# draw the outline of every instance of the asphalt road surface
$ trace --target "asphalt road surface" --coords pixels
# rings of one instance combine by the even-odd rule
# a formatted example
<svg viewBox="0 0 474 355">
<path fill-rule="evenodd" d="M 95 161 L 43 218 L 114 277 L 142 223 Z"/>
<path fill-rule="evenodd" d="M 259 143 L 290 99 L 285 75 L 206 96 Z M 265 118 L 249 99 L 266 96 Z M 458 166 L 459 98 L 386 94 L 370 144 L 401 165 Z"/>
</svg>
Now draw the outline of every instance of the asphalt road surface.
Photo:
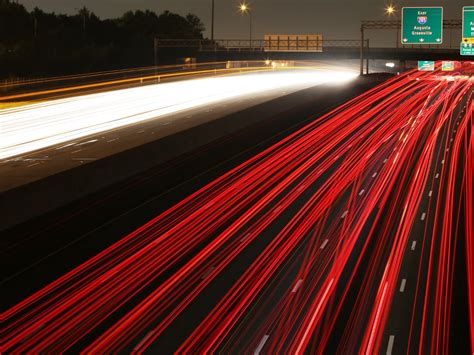
<svg viewBox="0 0 474 355">
<path fill-rule="evenodd" d="M 99 239 L 102 234 L 122 236 L 97 253 L 84 251 L 95 243 L 83 243 L 76 259 L 68 271 L 46 282 L 61 262 L 60 252 L 48 255 L 26 268 L 12 268 L 2 283 L 10 303 L 2 315 L 2 352 L 50 352 L 83 350 L 87 352 L 212 353 L 317 353 L 326 352 L 359 353 L 471 353 L 473 344 L 473 200 L 472 77 L 460 75 L 454 77 L 437 73 L 410 73 L 392 79 L 325 114 L 314 116 L 308 123 L 279 136 L 238 164 L 230 164 L 217 176 L 177 200 L 171 200 L 159 213 L 147 202 L 87 234 Z M 16 228 L 18 239 L 9 232 L 5 240 L 19 240 L 28 245 L 34 240 L 49 243 L 55 231 L 68 230 L 55 215 L 56 224 L 45 223 L 41 232 L 30 230 L 41 223 Z M 142 217 L 148 221 L 133 229 L 125 222 Z M 152 173 L 134 184 L 155 184 Z M 160 195 L 157 199 L 166 205 L 166 197 Z"/>
<path fill-rule="evenodd" d="M 352 71 L 331 71 L 322 65 L 320 69 L 283 70 L 227 75 L 116 90 L 54 100 L 3 110 L 0 117 L 2 128 L 0 147 L 0 193 L 57 173 L 83 165 L 191 128 L 247 108 L 317 85 L 330 83 L 337 84 L 346 82 L 356 78 Z"/>
</svg>

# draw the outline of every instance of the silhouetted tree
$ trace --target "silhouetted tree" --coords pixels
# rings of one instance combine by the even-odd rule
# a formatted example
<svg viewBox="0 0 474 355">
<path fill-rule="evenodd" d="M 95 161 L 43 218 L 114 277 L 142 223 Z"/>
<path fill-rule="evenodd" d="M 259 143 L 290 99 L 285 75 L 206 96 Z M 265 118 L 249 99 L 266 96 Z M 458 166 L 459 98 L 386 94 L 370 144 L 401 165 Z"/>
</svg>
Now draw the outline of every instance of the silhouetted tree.
<svg viewBox="0 0 474 355">
<path fill-rule="evenodd" d="M 45 12 L 38 8 L 28 12 L 23 5 L 7 0 L 0 0 L 0 77 L 17 76 L 31 76 L 61 74 L 145 65 L 151 65 L 153 61 L 153 38 L 202 38 L 205 27 L 197 16 L 190 14 L 184 17 L 166 10 L 160 15 L 148 10 L 129 11 L 119 18 L 102 20 L 85 7 L 72 16 Z"/>
</svg>

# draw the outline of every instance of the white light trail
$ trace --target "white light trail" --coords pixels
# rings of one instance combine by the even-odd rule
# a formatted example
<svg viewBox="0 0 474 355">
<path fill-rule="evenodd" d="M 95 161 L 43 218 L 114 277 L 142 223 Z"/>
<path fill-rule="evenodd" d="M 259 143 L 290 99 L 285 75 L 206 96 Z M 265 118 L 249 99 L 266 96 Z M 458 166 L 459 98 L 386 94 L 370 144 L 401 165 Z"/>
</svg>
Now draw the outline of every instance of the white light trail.
<svg viewBox="0 0 474 355">
<path fill-rule="evenodd" d="M 356 73 L 345 71 L 324 71 L 302 70 L 300 71 L 290 71 L 240 75 L 212 78 L 198 79 L 126 89 L 62 99 L 10 109 L 0 110 L 0 159 L 10 158 L 55 145 L 62 144 L 95 134 L 154 119 L 158 119 L 164 116 L 224 101 L 272 90 L 295 86 L 308 86 L 326 83 L 340 83 L 356 78 Z"/>
</svg>

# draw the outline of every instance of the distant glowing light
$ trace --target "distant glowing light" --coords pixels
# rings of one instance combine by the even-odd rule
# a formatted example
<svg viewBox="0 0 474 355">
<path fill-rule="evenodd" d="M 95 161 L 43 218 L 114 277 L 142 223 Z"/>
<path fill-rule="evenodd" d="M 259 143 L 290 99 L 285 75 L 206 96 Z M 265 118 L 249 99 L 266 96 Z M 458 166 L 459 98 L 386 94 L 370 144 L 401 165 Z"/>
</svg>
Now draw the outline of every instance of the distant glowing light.
<svg viewBox="0 0 474 355">
<path fill-rule="evenodd" d="M 277 71 L 273 72 L 198 79 L 126 89 L 62 99 L 9 109 L 0 110 L 0 159 L 12 157 L 95 134 L 150 120 L 158 120 L 164 116 L 246 96 L 293 86 L 310 86 L 326 83 L 341 83 L 355 78 L 357 74 L 350 71 L 332 71 L 302 70 L 300 71 Z"/>
<path fill-rule="evenodd" d="M 393 15 L 396 11 L 396 9 L 394 5 L 391 4 L 387 6 L 385 10 L 387 15 Z"/>
<path fill-rule="evenodd" d="M 391 62 L 387 62 L 386 64 L 385 62 L 385 66 L 390 68 L 394 68 L 395 67 L 395 63 Z"/>
<path fill-rule="evenodd" d="M 239 9 L 241 13 L 248 13 L 246 12 L 250 11 L 250 9 L 249 5 L 245 2 L 244 2 L 239 5 Z"/>
</svg>

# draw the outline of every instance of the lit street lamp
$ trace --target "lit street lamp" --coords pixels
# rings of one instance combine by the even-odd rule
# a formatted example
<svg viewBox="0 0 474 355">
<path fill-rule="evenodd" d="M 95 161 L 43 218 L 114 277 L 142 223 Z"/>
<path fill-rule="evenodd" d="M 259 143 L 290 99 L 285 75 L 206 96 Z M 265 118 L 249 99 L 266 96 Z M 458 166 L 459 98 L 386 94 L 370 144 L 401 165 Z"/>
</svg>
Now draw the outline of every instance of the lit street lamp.
<svg viewBox="0 0 474 355">
<path fill-rule="evenodd" d="M 250 36 L 250 47 L 252 50 L 252 12 L 248 3 L 244 2 L 239 4 L 239 10 L 242 15 L 246 15 L 247 13 L 249 16 L 250 31 L 249 29 Z"/>
<path fill-rule="evenodd" d="M 386 14 L 390 16 L 391 15 L 395 13 L 396 11 L 395 7 L 391 4 L 387 6 L 386 9 Z"/>
</svg>

